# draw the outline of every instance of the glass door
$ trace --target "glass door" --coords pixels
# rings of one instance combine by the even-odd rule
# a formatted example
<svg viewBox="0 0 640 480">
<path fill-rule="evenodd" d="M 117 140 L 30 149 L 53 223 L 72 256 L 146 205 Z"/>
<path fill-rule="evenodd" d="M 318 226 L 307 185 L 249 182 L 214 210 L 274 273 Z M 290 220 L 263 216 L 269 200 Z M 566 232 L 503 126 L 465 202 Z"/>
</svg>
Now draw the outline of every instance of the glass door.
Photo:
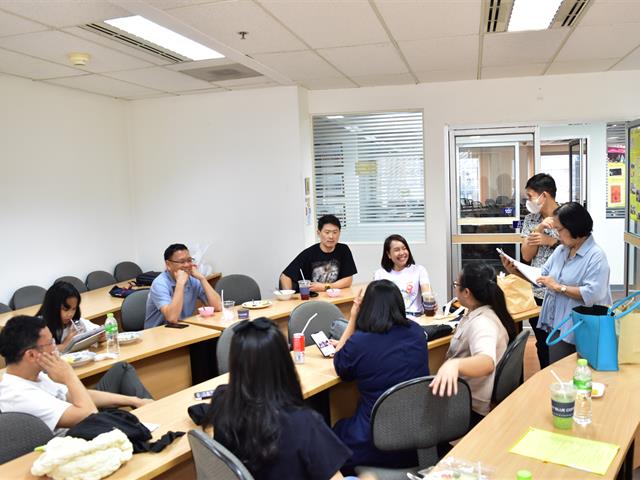
<svg viewBox="0 0 640 480">
<path fill-rule="evenodd" d="M 569 144 L 570 174 L 570 201 L 581 203 L 587 209 L 587 184 L 586 180 L 587 156 L 587 143 L 585 138 L 572 140 Z"/>
<path fill-rule="evenodd" d="M 480 262 L 489 263 L 499 271 L 502 267 L 495 247 L 499 247 L 512 256 L 519 257 L 520 229 L 521 221 L 526 213 L 524 186 L 528 178 L 533 175 L 536 160 L 539 156 L 537 127 L 468 130 L 456 129 L 450 131 L 451 227 L 451 270 L 453 279 L 457 276 L 462 267 L 469 263 Z"/>
</svg>

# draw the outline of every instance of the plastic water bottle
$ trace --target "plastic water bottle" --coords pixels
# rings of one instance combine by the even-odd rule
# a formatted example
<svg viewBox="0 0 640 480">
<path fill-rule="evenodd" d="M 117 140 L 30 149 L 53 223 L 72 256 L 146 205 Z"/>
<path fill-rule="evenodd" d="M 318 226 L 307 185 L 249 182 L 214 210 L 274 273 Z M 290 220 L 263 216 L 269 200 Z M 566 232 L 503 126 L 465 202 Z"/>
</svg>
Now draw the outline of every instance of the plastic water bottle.
<svg viewBox="0 0 640 480">
<path fill-rule="evenodd" d="M 592 389 L 592 373 L 587 363 L 587 359 L 579 359 L 578 364 L 575 370 L 573 378 L 573 382 L 576 389 L 576 399 L 573 420 L 580 425 L 589 425 L 592 421 L 592 401 L 591 397 Z"/>
<path fill-rule="evenodd" d="M 105 330 L 107 342 L 107 352 L 110 356 L 117 357 L 119 354 L 118 327 L 117 322 L 112 313 L 108 313 L 107 318 L 105 324 Z"/>
</svg>

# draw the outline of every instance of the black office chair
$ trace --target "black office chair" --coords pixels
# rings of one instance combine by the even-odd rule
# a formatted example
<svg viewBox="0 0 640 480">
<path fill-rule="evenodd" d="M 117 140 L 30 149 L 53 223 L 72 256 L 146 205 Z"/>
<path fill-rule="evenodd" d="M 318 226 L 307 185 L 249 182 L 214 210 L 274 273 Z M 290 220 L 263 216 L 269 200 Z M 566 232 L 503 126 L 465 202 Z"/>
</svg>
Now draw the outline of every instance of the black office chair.
<svg viewBox="0 0 640 480">
<path fill-rule="evenodd" d="M 10 301 L 9 306 L 14 310 L 24 308 L 29 306 L 41 304 L 43 302 L 46 291 L 43 287 L 32 285 L 28 286 L 22 287 L 15 291 Z"/>
<path fill-rule="evenodd" d="M 3 313 L 11 312 L 12 310 L 9 306 L 3 303 L 0 303 L 0 314 Z"/>
<path fill-rule="evenodd" d="M 144 329 L 144 324 L 146 312 L 146 304 L 149 293 L 149 289 L 143 289 L 128 295 L 124 300 L 121 307 L 121 322 L 124 331 L 139 331 Z"/>
<path fill-rule="evenodd" d="M 196 469 L 197 480 L 254 480 L 254 478 L 241 461 L 232 453 L 219 443 L 214 440 L 201 430 L 190 430 L 188 433 L 188 439 L 192 452 Z"/>
<path fill-rule="evenodd" d="M 223 289 L 225 300 L 234 300 L 237 305 L 248 301 L 261 299 L 260 289 L 256 281 L 247 275 L 239 274 L 233 274 L 224 276 L 215 284 L 215 291 L 220 294 Z"/>
<path fill-rule="evenodd" d="M 86 285 L 89 290 L 93 290 L 117 283 L 115 277 L 108 272 L 104 271 L 93 271 L 87 276 L 86 281 Z"/>
<path fill-rule="evenodd" d="M 65 276 L 57 278 L 54 282 L 54 284 L 60 281 L 63 281 L 69 283 L 75 287 L 78 291 L 80 293 L 86 292 L 88 289 L 84 282 L 80 279 L 74 276 Z"/>
<path fill-rule="evenodd" d="M 142 270 L 136 263 L 128 261 L 124 261 L 117 264 L 114 270 L 114 276 L 117 282 L 120 282 L 128 280 L 135 279 L 139 274 L 143 273 Z"/>
<path fill-rule="evenodd" d="M 223 331 L 221 335 L 218 339 L 216 350 L 216 356 L 218 367 L 218 374 L 221 375 L 229 371 L 229 356 L 231 341 L 233 337 L 234 333 L 233 326 L 229 326 Z"/>
<path fill-rule="evenodd" d="M 331 334 L 331 327 L 334 320 L 344 320 L 342 312 L 334 305 L 325 301 L 309 301 L 296 306 L 290 315 L 288 323 L 288 338 L 289 344 L 292 344 L 293 334 L 301 332 L 310 317 L 317 313 L 318 314 L 310 323 L 305 332 L 305 346 L 312 345 L 313 341 L 310 335 L 322 330 L 329 338 Z"/>
<path fill-rule="evenodd" d="M 356 473 L 370 472 L 379 480 L 399 479 L 406 480 L 408 472 L 415 473 L 438 462 L 437 445 L 463 437 L 470 430 L 471 414 L 471 391 L 466 381 L 458 378 L 458 394 L 450 397 L 442 397 L 432 394 L 429 384 L 435 377 L 427 376 L 406 381 L 390 388 L 379 397 L 372 410 L 371 420 L 372 442 L 381 451 L 417 450 L 419 464 L 412 468 L 400 469 L 360 466 L 356 467 Z"/>
<path fill-rule="evenodd" d="M 517 335 L 515 339 L 510 343 L 501 359 L 496 366 L 491 403 L 495 406 L 506 398 L 522 384 L 523 376 L 524 356 L 526 345 L 530 331 L 525 329 Z"/>
<path fill-rule="evenodd" d="M 36 417 L 26 413 L 10 412 L 5 413 L 0 413 L 0 428 L 3 438 L 0 444 L 0 465 L 33 451 L 35 447 L 46 444 L 53 437 L 53 433 L 43 421 Z"/>
</svg>

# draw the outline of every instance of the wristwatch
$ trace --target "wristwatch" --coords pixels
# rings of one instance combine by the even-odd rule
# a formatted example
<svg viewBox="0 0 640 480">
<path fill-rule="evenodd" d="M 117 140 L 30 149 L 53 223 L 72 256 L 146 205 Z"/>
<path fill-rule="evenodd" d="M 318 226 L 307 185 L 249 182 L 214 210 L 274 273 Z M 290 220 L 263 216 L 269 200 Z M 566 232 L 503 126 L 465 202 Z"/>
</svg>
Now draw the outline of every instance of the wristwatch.
<svg viewBox="0 0 640 480">
<path fill-rule="evenodd" d="M 331 289 L 331 285 L 330 283 L 326 283 L 325 286 L 324 290 L 326 291 L 330 289 Z"/>
<path fill-rule="evenodd" d="M 565 285 L 561 285 L 560 289 L 560 293 L 565 294 L 566 294 L 567 288 Z"/>
</svg>

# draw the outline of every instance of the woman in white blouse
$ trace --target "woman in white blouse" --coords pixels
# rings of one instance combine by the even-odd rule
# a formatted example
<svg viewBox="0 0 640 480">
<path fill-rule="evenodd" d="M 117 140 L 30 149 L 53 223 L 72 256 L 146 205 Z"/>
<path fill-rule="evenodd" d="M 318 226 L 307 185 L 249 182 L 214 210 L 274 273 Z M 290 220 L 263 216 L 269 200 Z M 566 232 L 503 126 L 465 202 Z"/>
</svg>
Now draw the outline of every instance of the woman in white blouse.
<svg viewBox="0 0 640 480">
<path fill-rule="evenodd" d="M 468 382 L 472 398 L 472 426 L 476 424 L 489 412 L 496 366 L 504 354 L 508 344 L 516 335 L 514 322 L 507 310 L 503 291 L 497 286 L 495 270 L 487 264 L 470 264 L 465 266 L 454 285 L 459 302 L 468 309 L 468 313 L 460 321 L 448 350 L 445 363 L 441 366 L 430 386 L 434 394 L 450 396 L 457 393 L 457 378 L 462 378 Z"/>
<path fill-rule="evenodd" d="M 405 304 L 406 316 L 421 316 L 424 312 L 422 296 L 431 290 L 428 273 L 423 265 L 416 265 L 408 244 L 403 236 L 395 234 L 385 238 L 381 263 L 381 268 L 375 271 L 374 280 L 386 279 L 391 281 L 397 285 L 401 292 Z"/>
</svg>

